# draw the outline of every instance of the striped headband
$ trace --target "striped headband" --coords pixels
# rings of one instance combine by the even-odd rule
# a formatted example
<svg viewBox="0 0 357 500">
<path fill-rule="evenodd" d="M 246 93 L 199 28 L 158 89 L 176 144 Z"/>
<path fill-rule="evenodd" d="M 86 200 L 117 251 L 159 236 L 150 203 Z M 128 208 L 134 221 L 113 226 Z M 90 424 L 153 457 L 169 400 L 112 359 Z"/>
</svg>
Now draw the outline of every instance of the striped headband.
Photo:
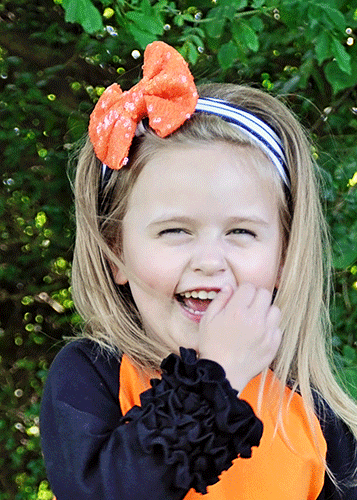
<svg viewBox="0 0 357 500">
<path fill-rule="evenodd" d="M 264 121 L 251 112 L 220 99 L 203 97 L 198 99 L 195 111 L 194 113 L 204 113 L 218 116 L 245 134 L 265 153 L 275 166 L 285 185 L 290 189 L 290 182 L 286 159 L 283 147 L 280 139 L 273 129 Z M 110 176 L 111 170 L 106 164 L 103 164 L 102 175 L 102 186 L 106 184 Z M 141 121 L 136 129 L 135 136 L 139 137 L 144 134 L 146 129 Z"/>
</svg>

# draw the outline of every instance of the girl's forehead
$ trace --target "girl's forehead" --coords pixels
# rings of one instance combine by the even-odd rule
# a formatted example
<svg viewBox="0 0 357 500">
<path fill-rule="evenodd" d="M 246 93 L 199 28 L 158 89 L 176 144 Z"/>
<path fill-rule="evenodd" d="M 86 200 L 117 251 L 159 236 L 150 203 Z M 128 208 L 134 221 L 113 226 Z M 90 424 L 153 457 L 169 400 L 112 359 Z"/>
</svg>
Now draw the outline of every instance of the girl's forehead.
<svg viewBox="0 0 357 500">
<path fill-rule="evenodd" d="M 172 185 L 184 186 L 187 182 L 190 186 L 192 180 L 200 180 L 196 187 L 200 186 L 213 181 L 215 186 L 230 184 L 232 178 L 240 178 L 247 183 L 253 183 L 262 179 L 264 171 L 271 170 L 270 166 L 271 162 L 259 149 L 246 145 L 235 145 L 218 142 L 211 144 L 207 143 L 196 145 L 184 145 L 170 146 L 154 153 L 144 167 L 139 177 L 140 182 L 159 187 L 164 186 L 168 188 Z M 169 186 L 165 185 L 164 180 L 171 182 Z M 162 182 L 157 182 L 158 178 Z"/>
<path fill-rule="evenodd" d="M 247 146 L 231 146 L 230 144 L 218 143 L 196 146 L 170 147 L 154 154 L 144 167 L 137 180 L 129 199 L 128 211 L 139 207 L 158 211 L 176 207 L 181 208 L 185 206 L 188 210 L 191 206 L 198 210 L 201 204 L 203 210 L 209 211 L 217 209 L 222 210 L 230 210 L 234 207 L 253 206 L 266 210 L 274 210 L 277 203 L 271 180 L 267 174 L 260 175 L 259 170 L 269 171 L 270 167 L 268 158 L 257 149 Z"/>
</svg>

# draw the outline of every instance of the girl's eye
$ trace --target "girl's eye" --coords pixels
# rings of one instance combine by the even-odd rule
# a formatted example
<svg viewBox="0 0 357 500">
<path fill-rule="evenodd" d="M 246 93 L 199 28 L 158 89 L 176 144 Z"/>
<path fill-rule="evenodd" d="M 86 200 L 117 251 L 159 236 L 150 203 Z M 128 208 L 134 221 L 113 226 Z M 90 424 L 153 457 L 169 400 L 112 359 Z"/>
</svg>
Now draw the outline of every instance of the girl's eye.
<svg viewBox="0 0 357 500">
<path fill-rule="evenodd" d="M 251 236 L 254 238 L 258 235 L 252 231 L 247 229 L 241 228 L 237 228 L 232 230 L 227 234 L 242 235 L 246 235 Z"/>
<path fill-rule="evenodd" d="M 169 228 L 164 230 L 163 230 L 159 232 L 159 236 L 167 235 L 172 234 L 179 234 L 177 235 L 183 234 L 187 234 L 187 232 L 185 229 L 181 228 Z"/>
</svg>

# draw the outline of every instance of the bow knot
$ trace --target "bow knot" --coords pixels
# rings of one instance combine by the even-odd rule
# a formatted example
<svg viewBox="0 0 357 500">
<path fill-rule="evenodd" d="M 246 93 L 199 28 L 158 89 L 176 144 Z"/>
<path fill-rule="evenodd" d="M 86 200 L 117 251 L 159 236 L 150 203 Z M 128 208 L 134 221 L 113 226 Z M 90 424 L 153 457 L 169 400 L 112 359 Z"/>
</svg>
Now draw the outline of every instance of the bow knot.
<svg viewBox="0 0 357 500">
<path fill-rule="evenodd" d="M 127 163 L 129 150 L 138 124 L 144 117 L 148 117 L 150 127 L 161 137 L 165 137 L 175 131 L 191 116 L 195 109 L 198 96 L 192 75 L 185 60 L 177 51 L 163 42 L 154 42 L 147 46 L 144 54 L 143 77 L 141 81 L 131 89 L 123 92 L 118 84 L 114 84 L 107 88 L 98 101 L 90 117 L 89 135 L 97 157 L 112 169 L 119 169 Z"/>
</svg>

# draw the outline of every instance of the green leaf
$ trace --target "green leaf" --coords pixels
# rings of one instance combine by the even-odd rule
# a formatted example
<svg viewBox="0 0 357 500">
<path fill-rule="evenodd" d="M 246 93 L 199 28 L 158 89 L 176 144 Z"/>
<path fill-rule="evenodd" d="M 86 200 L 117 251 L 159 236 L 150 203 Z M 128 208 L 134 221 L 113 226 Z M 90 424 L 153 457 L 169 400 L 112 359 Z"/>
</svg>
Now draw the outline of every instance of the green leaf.
<svg viewBox="0 0 357 500">
<path fill-rule="evenodd" d="M 357 84 L 357 61 L 352 61 L 351 68 L 351 74 L 347 74 L 341 70 L 337 62 L 338 61 L 332 61 L 325 66 L 324 70 L 326 78 L 331 85 L 334 93 L 335 94 L 342 90 L 353 86 Z"/>
<path fill-rule="evenodd" d="M 145 49 L 148 44 L 151 43 L 156 40 L 156 38 L 155 34 L 145 31 L 141 29 L 135 24 L 130 24 L 128 28 L 131 33 L 142 49 Z"/>
<path fill-rule="evenodd" d="M 255 52 L 257 52 L 259 48 L 259 39 L 257 35 L 253 29 L 252 29 L 251 25 L 238 19 L 236 19 L 230 24 L 230 28 L 232 33 L 233 38 L 240 49 L 246 53 L 249 49 Z"/>
<path fill-rule="evenodd" d="M 261 18 L 257 15 L 256 16 L 252 16 L 250 19 L 250 25 L 255 32 L 260 32 L 264 30 L 264 24 Z"/>
<path fill-rule="evenodd" d="M 357 241 L 353 242 L 348 238 L 344 238 L 346 239 L 339 240 L 337 248 L 333 257 L 333 265 L 335 269 L 345 269 L 353 264 L 357 261 Z"/>
<path fill-rule="evenodd" d="M 161 21 L 154 17 L 149 16 L 143 13 L 135 11 L 131 11 L 126 14 L 126 18 L 132 21 L 137 25 L 137 29 L 141 30 L 143 32 L 147 32 L 154 35 L 162 35 L 163 31 L 164 31 L 163 24 Z"/>
<path fill-rule="evenodd" d="M 224 7 L 215 7 L 209 11 L 206 19 L 210 21 L 204 26 L 208 35 L 213 38 L 219 38 L 221 37 L 226 20 L 224 14 Z"/>
<path fill-rule="evenodd" d="M 323 8 L 324 12 L 328 17 L 333 25 L 341 32 L 344 32 L 346 27 L 346 21 L 344 15 L 340 11 L 335 8 L 330 7 L 324 4 Z"/>
<path fill-rule="evenodd" d="M 319 5 L 315 5 L 314 3 L 309 3 L 307 12 L 308 22 L 306 23 L 309 27 L 309 28 L 313 30 L 316 26 L 320 25 L 321 9 Z"/>
<path fill-rule="evenodd" d="M 245 9 L 248 5 L 248 0 L 240 0 L 239 2 L 237 1 L 235 2 L 236 8 L 241 10 Z M 256 0 L 255 2 L 253 1 L 252 7 L 254 8 L 258 8 L 262 6 L 265 2 L 265 0 Z"/>
<path fill-rule="evenodd" d="M 149 0 L 142 0 L 140 7 L 144 15 L 149 16 L 153 14 L 153 10 Z"/>
<path fill-rule="evenodd" d="M 332 52 L 336 59 L 338 65 L 341 70 L 346 73 L 350 75 L 351 73 L 351 57 L 347 52 L 345 48 L 340 42 L 337 38 L 333 37 L 331 45 L 331 48 Z"/>
<path fill-rule="evenodd" d="M 179 14 L 174 17 L 174 24 L 179 27 L 182 27 L 184 24 L 184 19 L 183 15 Z"/>
<path fill-rule="evenodd" d="M 309 5 L 308 2 L 298 2 L 286 0 L 279 4 L 280 20 L 281 21 L 290 28 L 295 30 L 299 22 L 303 21 L 304 25 L 306 25 L 306 18 L 308 15 L 308 9 Z M 268 1 L 270 7 L 275 7 L 276 5 Z"/>
<path fill-rule="evenodd" d="M 259 48 L 259 39 L 254 30 L 252 29 L 250 25 L 244 22 L 241 22 L 239 28 L 241 31 L 244 42 L 245 45 L 250 49 L 255 52 L 257 52 Z"/>
<path fill-rule="evenodd" d="M 252 4 L 252 8 L 254 9 L 258 9 L 262 7 L 264 4 L 265 6 L 265 0 L 253 0 Z"/>
<path fill-rule="evenodd" d="M 345 360 L 348 365 L 355 364 L 357 363 L 357 354 L 355 349 L 348 345 L 344 345 L 342 352 L 344 360 Z"/>
<path fill-rule="evenodd" d="M 319 65 L 325 60 L 331 56 L 330 47 L 330 37 L 326 31 L 322 31 L 320 35 L 317 38 L 315 44 L 315 51 Z"/>
<path fill-rule="evenodd" d="M 234 10 L 241 10 L 247 7 L 248 5 L 248 0 L 220 0 L 219 5 L 220 3 L 221 6 L 228 7 L 231 12 L 232 8 Z"/>
<path fill-rule="evenodd" d="M 342 377 L 341 375 L 342 380 L 346 386 L 351 396 L 356 400 L 357 400 L 357 367 L 347 367 L 349 368 L 344 368 L 342 371 Z"/>
<path fill-rule="evenodd" d="M 187 42 L 188 44 L 188 56 L 189 62 L 193 65 L 197 62 L 199 54 L 195 45 L 191 42 Z"/>
<path fill-rule="evenodd" d="M 205 24 L 205 28 L 208 35 L 213 38 L 221 38 L 225 24 L 227 19 L 233 19 L 236 11 L 236 5 L 232 5 L 232 3 L 228 1 L 227 5 L 223 4 L 218 7 L 214 7 L 209 11 L 206 19 L 210 21 Z"/>
<path fill-rule="evenodd" d="M 94 6 L 90 0 L 63 0 L 62 5 L 65 10 L 65 21 L 73 23 L 77 23 L 81 24 L 83 28 L 87 33 L 91 34 L 100 31 L 104 28 L 101 15 L 98 9 Z"/>
<path fill-rule="evenodd" d="M 231 41 L 227 43 L 222 45 L 218 53 L 218 59 L 220 66 L 223 70 L 227 70 L 228 69 L 233 65 L 237 58 L 238 54 L 237 48 L 233 41 Z"/>
<path fill-rule="evenodd" d="M 200 36 L 195 35 L 191 35 L 192 42 L 193 41 L 196 45 L 197 47 L 202 46 L 200 47 L 204 47 L 204 43 L 202 39 L 202 38 L 198 37 Z"/>
<path fill-rule="evenodd" d="M 184 13 L 185 14 L 180 14 L 180 18 L 181 17 L 183 21 L 187 21 L 188 22 L 193 23 L 195 22 L 195 18 L 190 14 Z"/>
</svg>

